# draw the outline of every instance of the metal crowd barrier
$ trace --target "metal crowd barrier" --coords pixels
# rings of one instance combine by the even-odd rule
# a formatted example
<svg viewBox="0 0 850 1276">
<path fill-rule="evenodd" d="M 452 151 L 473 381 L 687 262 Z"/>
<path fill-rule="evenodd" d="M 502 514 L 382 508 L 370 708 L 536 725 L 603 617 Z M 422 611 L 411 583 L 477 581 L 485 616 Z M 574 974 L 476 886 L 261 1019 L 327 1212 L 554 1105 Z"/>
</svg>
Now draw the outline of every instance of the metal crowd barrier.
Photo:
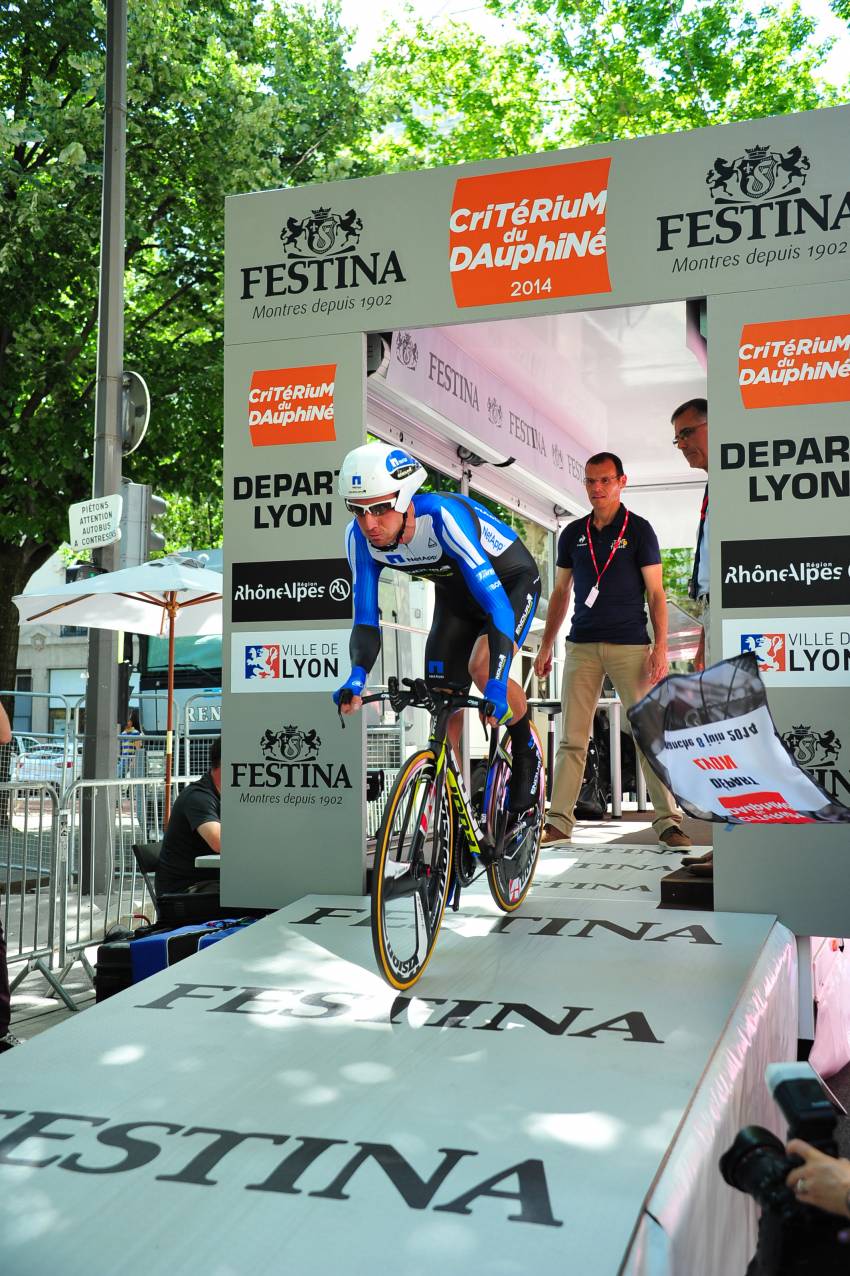
<svg viewBox="0 0 850 1276">
<path fill-rule="evenodd" d="M 7 962 L 14 970 L 13 989 L 36 968 L 70 1009 L 79 1009 L 66 984 L 68 973 L 78 961 L 92 981 L 95 975 L 85 949 L 101 943 L 113 926 L 132 927 L 143 916 L 152 920 L 156 912 L 133 856 L 132 844 L 161 838 L 165 787 L 163 778 L 126 778 L 95 781 L 77 780 L 63 796 L 50 784 L 34 782 L 24 785 L 0 784 L 0 913 L 7 942 Z M 180 777 L 174 781 L 174 794 L 192 777 Z"/>
<path fill-rule="evenodd" d="M 159 778 L 126 778 L 113 780 L 77 781 L 62 798 L 58 819 L 59 907 L 58 952 L 61 982 L 78 960 L 93 981 L 94 973 L 84 950 L 100 942 L 113 926 L 130 927 L 143 916 L 152 921 L 155 911 L 132 852 L 133 843 L 156 840 L 162 836 L 162 815 L 164 804 L 164 780 Z M 174 794 L 188 779 L 174 780 Z"/>
<path fill-rule="evenodd" d="M 66 697 L 52 693 L 16 691 L 0 691 L 0 696 L 15 696 L 16 702 L 27 700 L 30 706 L 28 718 L 32 720 L 32 705 L 39 700 L 46 700 L 51 708 L 64 708 L 64 716 L 56 731 L 44 732 L 13 728 L 12 741 L 0 746 L 0 782 L 28 786 L 40 782 L 49 782 L 61 791 L 82 772 L 82 741 L 78 734 L 79 702 L 72 705 Z"/>
<path fill-rule="evenodd" d="M 59 796 L 56 788 L 44 782 L 28 783 L 24 786 L 0 783 L 0 887 L 2 891 L 0 914 L 6 939 L 8 966 L 23 963 L 11 980 L 12 991 L 34 970 L 38 970 L 70 1009 L 78 1008 L 52 970 L 56 943 L 56 905 L 61 874 L 57 862 L 57 839 Z"/>
</svg>

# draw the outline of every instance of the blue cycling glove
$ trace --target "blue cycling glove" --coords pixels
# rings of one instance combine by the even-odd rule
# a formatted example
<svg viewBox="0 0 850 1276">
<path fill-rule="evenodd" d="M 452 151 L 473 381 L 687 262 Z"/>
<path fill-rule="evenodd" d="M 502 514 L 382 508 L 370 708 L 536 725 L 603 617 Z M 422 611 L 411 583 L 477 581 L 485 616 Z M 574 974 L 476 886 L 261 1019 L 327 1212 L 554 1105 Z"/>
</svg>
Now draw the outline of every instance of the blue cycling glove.
<svg viewBox="0 0 850 1276">
<path fill-rule="evenodd" d="M 367 672 L 362 666 L 354 666 L 346 682 L 332 694 L 333 702 L 339 707 L 343 692 L 349 691 L 355 696 L 361 696 L 367 680 Z"/>
<path fill-rule="evenodd" d="M 501 726 L 511 718 L 512 713 L 507 700 L 507 687 L 501 680 L 491 679 L 486 684 L 483 695 L 484 700 L 491 702 L 494 706 L 493 718 L 494 716 Z"/>
</svg>

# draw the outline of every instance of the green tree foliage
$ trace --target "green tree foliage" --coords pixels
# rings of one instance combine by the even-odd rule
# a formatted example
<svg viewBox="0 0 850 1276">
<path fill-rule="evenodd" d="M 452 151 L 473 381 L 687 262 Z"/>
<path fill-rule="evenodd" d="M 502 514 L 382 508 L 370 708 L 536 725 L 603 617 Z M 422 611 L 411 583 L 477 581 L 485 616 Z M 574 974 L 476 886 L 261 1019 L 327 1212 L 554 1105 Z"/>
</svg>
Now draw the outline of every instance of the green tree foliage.
<svg viewBox="0 0 850 1276">
<path fill-rule="evenodd" d="M 493 46 L 463 23 L 447 22 L 436 27 L 417 19 L 409 8 L 388 28 L 373 55 L 368 70 L 371 103 L 377 120 L 385 120 L 385 127 L 377 129 L 370 146 L 373 165 L 380 170 L 417 169 L 510 155 L 525 154 L 557 145 L 550 128 L 552 117 L 552 90 L 540 66 L 523 39 Z"/>
<path fill-rule="evenodd" d="M 663 586 L 668 597 L 691 615 L 699 615 L 699 609 L 696 603 L 688 597 L 688 589 L 693 568 L 694 548 L 686 547 L 663 549 L 661 550 L 662 562 Z"/>
<path fill-rule="evenodd" d="M 154 402 L 151 425 L 143 447 L 125 462 L 125 473 L 165 496 L 176 492 L 200 510 L 220 490 L 222 414 L 222 279 L 224 198 L 231 193 L 343 175 L 356 168 L 355 150 L 366 128 L 360 75 L 346 66 L 348 40 L 332 3 L 320 9 L 283 0 L 146 0 L 129 6 L 126 218 L 125 365 L 144 373 Z M 67 535 L 67 506 L 91 493 L 104 114 L 105 13 L 99 0 L 19 0 L 0 9 L 0 658 L 0 687 L 10 685 L 15 670 L 17 615 L 9 600 Z"/>
<path fill-rule="evenodd" d="M 831 42 L 816 40 L 816 24 L 794 3 L 786 8 L 766 3 L 756 12 L 740 0 L 582 0 L 486 0 L 490 11 L 511 17 L 524 32 L 538 64 L 562 78 L 567 88 L 560 111 L 562 137 L 578 144 L 668 132 L 769 115 L 776 115 L 833 104 L 838 93 L 819 79 L 818 72 Z"/>
<path fill-rule="evenodd" d="M 361 69 L 349 65 L 350 41 L 332 0 L 133 0 L 129 28 L 125 366 L 143 372 L 152 390 L 152 422 L 145 444 L 125 462 L 125 474 L 172 499 L 174 547 L 215 539 L 221 478 L 223 201 L 229 193 L 399 169 L 513 155 L 561 145 L 651 133 L 830 104 L 836 93 L 817 82 L 816 69 L 824 51 L 799 8 L 750 10 L 738 0 L 487 0 L 490 8 L 513 18 L 522 36 L 494 46 L 458 23 L 426 28 L 409 11 L 391 24 L 373 58 Z M 0 565 L 0 687 L 12 683 L 17 645 L 17 615 L 8 600 L 66 536 L 68 504 L 91 494 L 106 21 L 100 0 L 12 0 L 0 9 Z M 848 17 L 848 0 L 833 0 L 835 12 Z"/>
<path fill-rule="evenodd" d="M 223 530 L 223 506 L 220 488 L 211 484 L 207 492 L 198 497 L 174 494 L 169 497 L 167 512 L 157 521 L 157 529 L 166 537 L 166 548 L 169 553 L 181 549 L 204 549 L 217 547 L 222 544 Z"/>
</svg>

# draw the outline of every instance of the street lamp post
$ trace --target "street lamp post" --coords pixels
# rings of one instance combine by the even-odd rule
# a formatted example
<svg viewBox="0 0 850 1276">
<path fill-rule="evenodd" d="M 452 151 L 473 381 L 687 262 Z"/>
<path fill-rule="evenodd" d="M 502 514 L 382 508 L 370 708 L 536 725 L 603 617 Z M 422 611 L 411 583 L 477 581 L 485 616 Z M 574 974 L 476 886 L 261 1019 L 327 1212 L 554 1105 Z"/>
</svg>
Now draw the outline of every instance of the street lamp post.
<svg viewBox="0 0 850 1276">
<path fill-rule="evenodd" d="M 121 492 L 121 434 L 123 375 L 127 46 L 127 0 L 107 0 L 105 121 L 94 452 L 92 496 L 96 498 Z M 87 780 L 117 774 L 117 719 L 118 673 L 114 632 L 108 630 L 90 629 L 83 775 Z M 100 804 L 97 829 L 93 827 L 90 797 L 85 825 L 94 833 L 93 847 L 107 847 L 109 829 L 99 827 L 105 820 L 106 803 Z M 94 551 L 94 562 L 109 571 L 118 568 L 118 543 Z M 106 874 L 105 858 L 91 859 L 93 880 L 83 885 L 102 890 Z"/>
</svg>

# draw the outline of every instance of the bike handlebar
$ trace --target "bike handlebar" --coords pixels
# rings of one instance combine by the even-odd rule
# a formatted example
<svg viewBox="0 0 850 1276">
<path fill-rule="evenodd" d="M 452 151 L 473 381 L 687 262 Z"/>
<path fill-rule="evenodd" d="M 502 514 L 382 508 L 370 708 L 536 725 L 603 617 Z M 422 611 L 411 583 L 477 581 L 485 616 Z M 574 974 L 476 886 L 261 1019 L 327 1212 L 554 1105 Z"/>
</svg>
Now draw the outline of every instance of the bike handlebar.
<svg viewBox="0 0 850 1276">
<path fill-rule="evenodd" d="M 424 679 L 401 679 L 405 686 L 401 687 L 397 678 L 392 677 L 388 679 L 388 690 L 361 697 L 361 702 L 364 706 L 369 703 L 388 701 L 395 712 L 400 714 L 406 707 L 419 707 L 434 713 L 443 708 L 454 710 L 464 708 L 476 708 L 486 717 L 491 716 L 494 707 L 491 702 L 481 698 L 445 691 L 428 685 Z M 341 706 L 343 702 L 348 703 L 353 698 L 353 694 L 349 694 L 346 700 L 340 699 L 340 720 L 342 721 Z"/>
<path fill-rule="evenodd" d="M 430 685 L 423 679 L 402 678 L 403 688 L 399 685 L 398 678 L 389 678 L 387 691 L 368 697 L 367 700 L 387 699 L 397 713 L 410 706 L 423 708 L 433 713 L 442 708 L 458 709 L 465 708 L 475 708 L 482 712 L 491 703 L 481 698 L 437 688 Z"/>
</svg>

